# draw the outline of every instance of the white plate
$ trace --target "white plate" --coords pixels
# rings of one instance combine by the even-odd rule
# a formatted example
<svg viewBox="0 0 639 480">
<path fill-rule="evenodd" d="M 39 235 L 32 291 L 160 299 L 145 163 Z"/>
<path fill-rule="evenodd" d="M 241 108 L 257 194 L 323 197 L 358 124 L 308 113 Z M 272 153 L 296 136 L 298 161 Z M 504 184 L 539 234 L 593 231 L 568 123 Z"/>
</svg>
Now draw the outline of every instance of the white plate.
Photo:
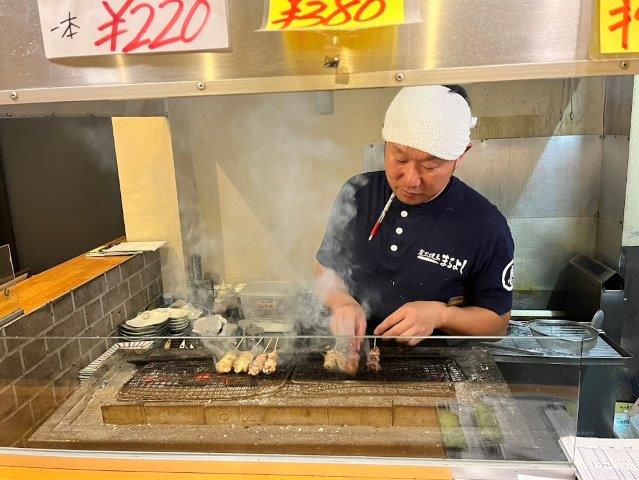
<svg viewBox="0 0 639 480">
<path fill-rule="evenodd" d="M 152 311 L 168 312 L 169 318 L 174 319 L 183 319 L 187 317 L 191 314 L 190 310 L 183 308 L 172 308 L 158 308 Z"/>
<path fill-rule="evenodd" d="M 160 324 L 166 322 L 170 316 L 170 312 L 162 312 L 157 309 L 152 311 L 143 312 L 136 317 L 130 320 L 126 321 L 127 325 L 132 327 L 141 328 Z"/>
</svg>

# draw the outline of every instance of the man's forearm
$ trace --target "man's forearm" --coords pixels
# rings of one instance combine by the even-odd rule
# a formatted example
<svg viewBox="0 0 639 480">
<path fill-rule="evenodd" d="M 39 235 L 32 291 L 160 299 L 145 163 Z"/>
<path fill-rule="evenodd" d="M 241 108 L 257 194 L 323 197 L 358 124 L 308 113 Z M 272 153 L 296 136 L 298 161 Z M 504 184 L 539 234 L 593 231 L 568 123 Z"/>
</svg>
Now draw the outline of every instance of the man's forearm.
<svg viewBox="0 0 639 480">
<path fill-rule="evenodd" d="M 445 320 L 438 329 L 450 335 L 471 336 L 500 336 L 505 335 L 510 317 L 510 312 L 501 316 L 490 310 L 484 308 L 471 306 L 469 307 L 447 307 Z"/>
<path fill-rule="evenodd" d="M 357 301 L 347 292 L 343 281 L 339 278 L 335 272 L 330 269 L 324 267 L 317 262 L 315 272 L 315 293 L 322 301 L 326 307 L 333 311 L 340 306 L 351 304 L 358 305 Z"/>
<path fill-rule="evenodd" d="M 346 291 L 335 290 L 326 294 L 323 299 L 324 305 L 332 311 L 334 311 L 337 307 L 345 305 L 359 305 L 357 301 L 349 294 Z"/>
</svg>

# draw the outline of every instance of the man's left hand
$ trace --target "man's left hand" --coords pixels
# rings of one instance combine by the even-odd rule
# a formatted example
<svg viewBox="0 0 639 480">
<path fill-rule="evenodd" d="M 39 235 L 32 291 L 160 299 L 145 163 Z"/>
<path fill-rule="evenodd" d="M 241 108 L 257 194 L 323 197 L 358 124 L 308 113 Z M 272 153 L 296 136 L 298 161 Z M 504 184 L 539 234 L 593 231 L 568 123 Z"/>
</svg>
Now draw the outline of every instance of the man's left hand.
<svg viewBox="0 0 639 480">
<path fill-rule="evenodd" d="M 395 339 L 397 342 L 406 343 L 410 346 L 415 346 L 423 339 L 413 337 L 424 337 L 432 335 L 434 330 L 440 328 L 445 324 L 448 311 L 445 303 L 432 301 L 417 301 L 405 304 L 390 315 L 374 330 L 374 335 L 381 335 L 385 337 L 403 337 Z"/>
</svg>

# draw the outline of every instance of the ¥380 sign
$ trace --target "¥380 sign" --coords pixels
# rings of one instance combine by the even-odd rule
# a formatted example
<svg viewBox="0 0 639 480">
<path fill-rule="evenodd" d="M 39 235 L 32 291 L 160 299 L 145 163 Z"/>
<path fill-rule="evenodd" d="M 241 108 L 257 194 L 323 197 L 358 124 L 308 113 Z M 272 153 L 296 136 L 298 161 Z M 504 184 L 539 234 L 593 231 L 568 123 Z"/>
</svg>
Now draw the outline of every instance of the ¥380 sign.
<svg viewBox="0 0 639 480">
<path fill-rule="evenodd" d="M 38 0 L 38 4 L 46 58 L 56 58 L 103 55 L 214 50 L 229 48 L 229 32 L 226 0 Z"/>
<path fill-rule="evenodd" d="M 307 30 L 338 30 L 345 31 L 404 24 L 406 20 L 404 0 L 269 0 L 268 18 L 262 30 L 280 31 Z"/>
</svg>

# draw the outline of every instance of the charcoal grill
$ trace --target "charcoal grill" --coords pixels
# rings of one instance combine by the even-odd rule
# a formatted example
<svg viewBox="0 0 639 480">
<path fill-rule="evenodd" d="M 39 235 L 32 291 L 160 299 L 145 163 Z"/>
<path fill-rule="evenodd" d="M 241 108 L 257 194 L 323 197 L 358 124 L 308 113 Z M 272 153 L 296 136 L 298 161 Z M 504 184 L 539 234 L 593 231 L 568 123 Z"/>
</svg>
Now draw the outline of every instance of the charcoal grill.
<svg viewBox="0 0 639 480">
<path fill-rule="evenodd" d="M 330 372 L 323 368 L 324 356 L 317 354 L 310 354 L 304 361 L 299 361 L 292 374 L 292 381 L 301 383 L 309 381 L 319 382 L 332 381 L 344 381 L 385 383 L 394 382 L 402 383 L 413 382 L 458 382 L 465 381 L 467 377 L 457 362 L 452 357 L 432 356 L 406 357 L 382 357 L 382 370 L 376 374 L 366 370 L 364 361 L 360 362 L 360 367 L 356 375 L 352 377 L 339 372 Z"/>
<path fill-rule="evenodd" d="M 175 360 L 149 363 L 139 369 L 121 388 L 116 397 L 118 401 L 151 402 L 185 402 L 219 400 L 236 400 L 283 395 L 287 397 L 330 396 L 374 391 L 382 396 L 386 390 L 396 393 L 402 389 L 414 393 L 424 389 L 422 384 L 430 382 L 451 384 L 464 381 L 468 378 L 455 359 L 448 357 L 390 357 L 382 362 L 382 370 L 378 375 L 366 371 L 363 360 L 360 369 L 354 378 L 338 373 L 326 371 L 323 367 L 323 355 L 316 352 L 295 358 L 282 356 L 278 370 L 273 375 L 252 377 L 245 374 L 219 374 L 215 372 L 213 362 L 205 360 Z"/>
<path fill-rule="evenodd" d="M 151 362 L 141 368 L 122 386 L 117 395 L 117 401 L 135 401 L 156 402 L 177 401 L 181 402 L 215 400 L 233 400 L 253 397 L 259 395 L 271 395 L 283 386 L 285 379 L 290 376 L 290 369 L 283 367 L 279 369 L 273 375 L 256 377 L 246 375 L 224 374 L 216 374 L 213 362 L 200 360 L 182 361 Z"/>
</svg>

